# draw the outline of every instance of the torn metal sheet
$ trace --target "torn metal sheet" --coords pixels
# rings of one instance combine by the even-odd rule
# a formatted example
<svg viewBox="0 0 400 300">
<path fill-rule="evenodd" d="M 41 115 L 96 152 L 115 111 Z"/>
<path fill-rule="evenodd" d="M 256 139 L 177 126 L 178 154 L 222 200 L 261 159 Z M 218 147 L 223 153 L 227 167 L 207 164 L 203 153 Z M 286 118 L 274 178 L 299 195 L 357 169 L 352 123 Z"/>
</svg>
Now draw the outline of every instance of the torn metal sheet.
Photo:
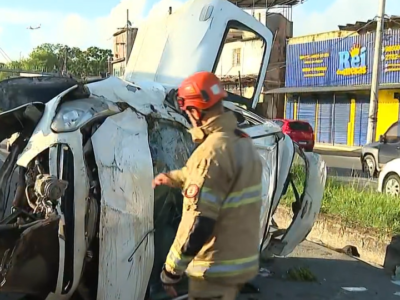
<svg viewBox="0 0 400 300">
<path fill-rule="evenodd" d="M 295 248 L 299 244 L 305 239 L 312 228 L 319 213 L 321 206 L 327 175 L 326 164 L 320 155 L 313 153 L 304 153 L 308 164 L 308 170 L 305 188 L 299 213 L 295 215 L 293 221 L 283 237 L 281 241 L 282 245 L 283 245 L 279 255 L 277 251 L 275 255 L 288 256 Z"/>
<path fill-rule="evenodd" d="M 153 227 L 154 194 L 151 184 L 153 177 L 152 162 L 148 139 L 147 124 L 145 118 L 129 109 L 122 113 L 108 118 L 94 135 L 92 139 L 102 192 L 101 203 L 99 276 L 97 300 L 121 299 L 119 300 L 144 299 L 153 264 L 154 252 L 153 235 L 148 233 Z M 137 246 L 147 234 L 147 236 L 139 248 Z M 135 249 L 137 249 L 130 262 L 129 259 Z M 107 143 L 106 148 L 104 143 L 105 139 Z"/>
</svg>

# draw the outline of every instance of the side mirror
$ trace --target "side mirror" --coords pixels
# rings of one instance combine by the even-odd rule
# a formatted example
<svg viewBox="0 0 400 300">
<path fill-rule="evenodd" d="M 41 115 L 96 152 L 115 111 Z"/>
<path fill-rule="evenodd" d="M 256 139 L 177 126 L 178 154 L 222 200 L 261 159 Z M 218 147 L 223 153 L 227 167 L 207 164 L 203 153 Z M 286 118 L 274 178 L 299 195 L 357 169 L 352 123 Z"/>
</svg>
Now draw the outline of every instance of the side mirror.
<svg viewBox="0 0 400 300">
<path fill-rule="evenodd" d="M 380 135 L 379 142 L 382 143 L 386 143 L 386 139 L 384 135 Z"/>
</svg>

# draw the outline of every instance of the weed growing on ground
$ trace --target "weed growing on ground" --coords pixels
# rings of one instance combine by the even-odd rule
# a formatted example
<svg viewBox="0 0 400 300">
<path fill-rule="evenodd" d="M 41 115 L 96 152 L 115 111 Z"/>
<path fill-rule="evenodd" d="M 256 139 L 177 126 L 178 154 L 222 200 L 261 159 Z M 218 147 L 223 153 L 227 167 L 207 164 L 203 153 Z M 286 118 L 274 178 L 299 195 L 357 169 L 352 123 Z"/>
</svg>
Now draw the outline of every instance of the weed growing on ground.
<svg viewBox="0 0 400 300">
<path fill-rule="evenodd" d="M 340 218 L 343 225 L 355 228 L 375 229 L 383 234 L 400 234 L 400 198 L 389 196 L 385 194 L 377 192 L 369 187 L 361 187 L 357 181 L 349 183 L 340 182 L 333 177 L 328 177 L 321 208 L 321 213 Z M 303 192 L 305 176 L 304 167 L 297 165 L 292 168 L 292 172 L 295 184 L 300 194 Z M 290 187 L 280 203 L 290 206 L 294 199 L 293 191 Z"/>
<path fill-rule="evenodd" d="M 288 280 L 295 281 L 311 282 L 315 282 L 317 281 L 317 277 L 307 268 L 303 267 L 301 267 L 297 268 L 290 269 L 287 271 L 287 275 L 286 277 Z"/>
</svg>

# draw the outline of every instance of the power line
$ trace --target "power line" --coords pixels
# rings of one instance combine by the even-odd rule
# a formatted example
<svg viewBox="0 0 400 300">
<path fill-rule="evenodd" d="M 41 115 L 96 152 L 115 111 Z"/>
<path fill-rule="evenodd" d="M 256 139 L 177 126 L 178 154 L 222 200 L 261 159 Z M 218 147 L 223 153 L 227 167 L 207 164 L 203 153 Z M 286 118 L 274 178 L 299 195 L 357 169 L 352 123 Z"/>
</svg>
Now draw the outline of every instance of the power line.
<svg viewBox="0 0 400 300">
<path fill-rule="evenodd" d="M 0 53 L 4 58 L 5 60 L 6 58 L 6 62 L 8 59 L 8 62 L 12 62 L 11 58 L 10 58 L 4 50 L 0 47 Z"/>
</svg>

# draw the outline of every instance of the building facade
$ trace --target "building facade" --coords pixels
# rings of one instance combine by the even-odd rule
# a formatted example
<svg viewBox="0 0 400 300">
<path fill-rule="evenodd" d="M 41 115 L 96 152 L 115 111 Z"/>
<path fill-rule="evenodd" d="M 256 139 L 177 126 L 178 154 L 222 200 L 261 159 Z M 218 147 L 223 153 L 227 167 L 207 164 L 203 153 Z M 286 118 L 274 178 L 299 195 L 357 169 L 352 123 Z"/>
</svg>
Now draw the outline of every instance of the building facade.
<svg viewBox="0 0 400 300">
<path fill-rule="evenodd" d="M 259 73 L 264 51 L 263 40 L 244 36 L 241 41 L 230 42 L 225 44 L 216 72 L 216 73 L 222 80 L 226 89 L 231 92 L 238 94 L 242 94 L 244 97 L 253 95 L 255 83 Z M 259 21 L 270 29 L 274 35 L 273 43 L 267 72 L 264 84 L 264 92 L 268 90 L 285 87 L 286 43 L 287 39 L 293 36 L 293 24 L 290 19 L 291 11 L 291 7 L 286 7 L 281 9 L 279 7 L 273 12 L 267 9 L 261 9 L 245 10 Z M 282 117 L 284 113 L 284 95 L 278 95 L 275 97 L 263 93 L 260 98 L 257 107 L 257 112 L 262 115 L 269 118 Z"/>
<path fill-rule="evenodd" d="M 366 144 L 369 113 L 370 92 L 375 39 L 375 31 L 362 32 L 346 30 L 290 39 L 287 48 L 285 88 L 270 92 L 285 94 L 285 118 L 305 120 L 311 124 L 315 132 L 316 142 L 321 143 L 354 146 L 360 146 Z M 380 87 L 378 97 L 378 104 L 376 140 L 395 122 L 399 120 L 400 116 L 399 104 L 400 94 L 400 29 L 389 29 L 384 32 L 381 70 L 380 71 Z"/>
<path fill-rule="evenodd" d="M 114 56 L 112 62 L 111 61 L 112 67 L 112 75 L 117 77 L 124 76 L 126 66 L 135 41 L 138 30 L 138 28 L 124 28 L 114 33 L 113 38 L 113 50 Z"/>
</svg>

